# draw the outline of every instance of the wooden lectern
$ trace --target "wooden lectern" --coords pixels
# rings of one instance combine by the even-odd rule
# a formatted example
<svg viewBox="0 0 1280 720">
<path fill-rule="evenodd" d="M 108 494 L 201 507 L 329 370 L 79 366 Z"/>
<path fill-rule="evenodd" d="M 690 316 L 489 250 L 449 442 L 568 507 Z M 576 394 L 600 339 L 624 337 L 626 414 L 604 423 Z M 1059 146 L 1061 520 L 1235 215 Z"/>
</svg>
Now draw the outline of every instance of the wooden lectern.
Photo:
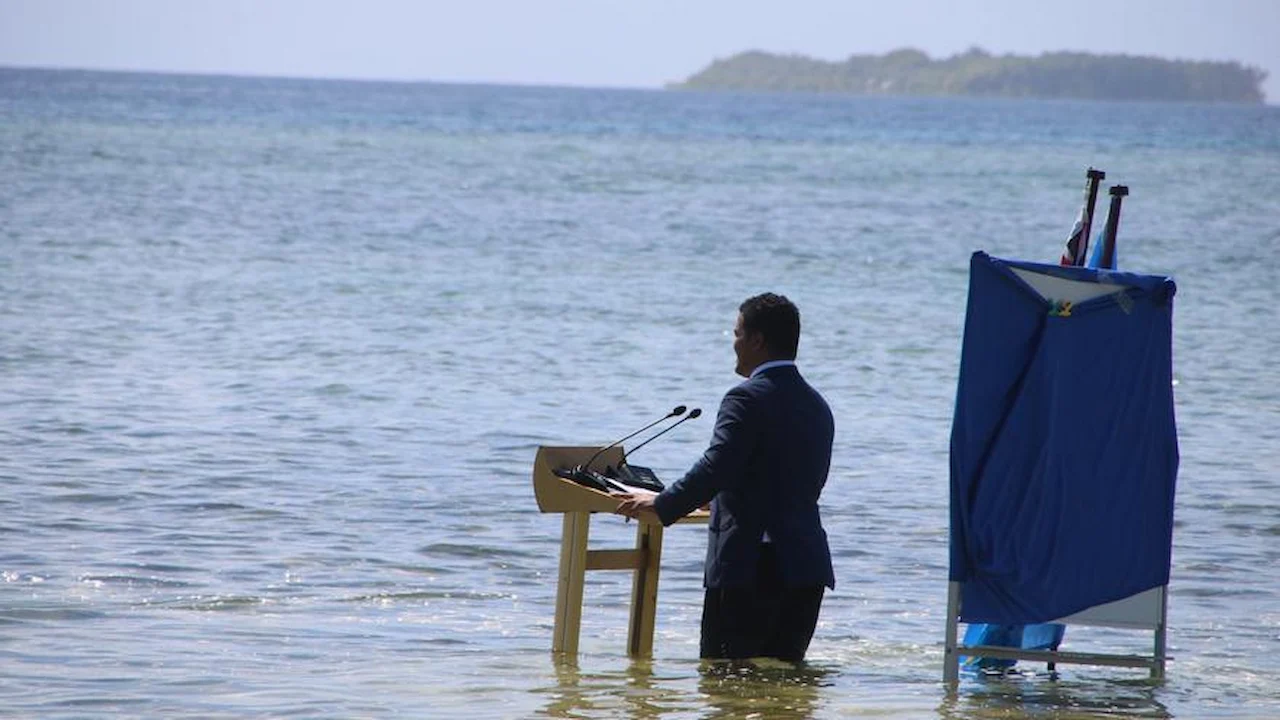
<svg viewBox="0 0 1280 720">
<path fill-rule="evenodd" d="M 619 503 L 615 498 L 606 493 L 557 476 L 553 471 L 558 468 L 573 467 L 586 462 L 599 451 L 600 447 L 566 447 L 540 446 L 535 457 L 532 478 L 538 509 L 544 513 L 564 514 L 559 564 L 559 574 L 552 651 L 576 657 L 580 631 L 585 573 L 589 570 L 633 570 L 632 593 L 628 639 L 628 654 L 633 657 L 652 656 L 663 529 L 662 524 L 642 521 L 638 523 L 635 547 L 631 549 L 587 550 L 590 513 L 614 513 Z M 601 471 L 608 466 L 617 466 L 625 451 L 619 446 L 601 452 L 589 469 Z M 681 523 L 706 523 L 709 516 L 705 511 L 699 511 L 680 519 Z"/>
</svg>

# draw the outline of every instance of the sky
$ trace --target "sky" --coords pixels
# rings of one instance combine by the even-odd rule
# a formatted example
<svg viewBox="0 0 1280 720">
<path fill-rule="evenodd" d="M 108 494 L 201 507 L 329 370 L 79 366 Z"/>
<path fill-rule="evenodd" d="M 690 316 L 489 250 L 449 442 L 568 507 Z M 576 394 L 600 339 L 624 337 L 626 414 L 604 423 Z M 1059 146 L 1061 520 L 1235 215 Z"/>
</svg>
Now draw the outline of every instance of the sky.
<svg viewBox="0 0 1280 720">
<path fill-rule="evenodd" d="M 1269 71 L 1264 87 L 1270 103 L 1280 103 L 1280 0 L 596 0 L 0 0 L 0 66 L 51 67 L 280 76 L 609 87 L 656 87 L 688 77 L 716 59 L 753 49 L 832 60 L 912 46 L 942 58 L 978 45 L 996 54 L 1068 50 L 1198 60 L 1234 60 Z"/>
</svg>

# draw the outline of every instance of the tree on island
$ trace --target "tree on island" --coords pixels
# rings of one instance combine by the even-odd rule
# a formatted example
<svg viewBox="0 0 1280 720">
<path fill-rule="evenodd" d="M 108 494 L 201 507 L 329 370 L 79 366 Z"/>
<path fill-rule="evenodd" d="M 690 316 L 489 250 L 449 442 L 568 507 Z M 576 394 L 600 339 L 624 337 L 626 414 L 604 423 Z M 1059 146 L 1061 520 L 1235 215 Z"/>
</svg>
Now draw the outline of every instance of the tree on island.
<svg viewBox="0 0 1280 720">
<path fill-rule="evenodd" d="M 996 56 L 976 46 L 963 53 L 935 61 L 919 49 L 903 48 L 881 55 L 851 55 L 846 61 L 830 62 L 797 55 L 782 55 L 750 50 L 725 59 L 719 59 L 681 83 L 669 85 L 671 89 L 838 93 L 888 95 L 1013 97 L 1261 103 L 1265 100 L 1261 87 L 1268 74 L 1265 70 L 1233 61 L 1194 61 L 1116 54 L 1102 55 L 1074 52 L 1051 52 L 1034 57 L 1013 55 Z"/>
</svg>

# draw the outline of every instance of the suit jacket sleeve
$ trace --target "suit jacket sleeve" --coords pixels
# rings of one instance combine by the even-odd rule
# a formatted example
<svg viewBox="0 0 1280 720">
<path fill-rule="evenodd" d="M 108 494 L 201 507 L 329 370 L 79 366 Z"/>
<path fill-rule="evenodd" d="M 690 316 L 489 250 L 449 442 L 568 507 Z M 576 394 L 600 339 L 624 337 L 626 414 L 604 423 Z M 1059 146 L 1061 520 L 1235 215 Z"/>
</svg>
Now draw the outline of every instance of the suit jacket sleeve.
<svg viewBox="0 0 1280 720">
<path fill-rule="evenodd" d="M 655 509 L 662 523 L 667 526 L 710 501 L 720 491 L 734 487 L 743 477 L 758 428 L 751 416 L 751 396 L 742 384 L 728 391 L 720 406 L 710 446 L 684 477 L 660 493 L 655 500 Z"/>
</svg>

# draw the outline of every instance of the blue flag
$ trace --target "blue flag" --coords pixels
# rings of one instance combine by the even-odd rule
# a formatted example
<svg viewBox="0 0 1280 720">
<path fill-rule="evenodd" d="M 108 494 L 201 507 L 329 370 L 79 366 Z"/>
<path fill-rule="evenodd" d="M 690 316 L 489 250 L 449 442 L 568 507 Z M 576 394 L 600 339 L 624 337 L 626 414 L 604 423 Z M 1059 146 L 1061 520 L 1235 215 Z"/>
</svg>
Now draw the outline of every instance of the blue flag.
<svg viewBox="0 0 1280 720">
<path fill-rule="evenodd" d="M 1088 268 L 1115 270 L 1118 264 L 1117 259 L 1117 250 L 1113 247 L 1110 248 L 1110 263 L 1104 266 L 1103 259 L 1107 254 L 1108 247 L 1114 244 L 1108 235 L 1105 226 L 1095 238 L 1092 250 L 1086 264 Z"/>
</svg>

